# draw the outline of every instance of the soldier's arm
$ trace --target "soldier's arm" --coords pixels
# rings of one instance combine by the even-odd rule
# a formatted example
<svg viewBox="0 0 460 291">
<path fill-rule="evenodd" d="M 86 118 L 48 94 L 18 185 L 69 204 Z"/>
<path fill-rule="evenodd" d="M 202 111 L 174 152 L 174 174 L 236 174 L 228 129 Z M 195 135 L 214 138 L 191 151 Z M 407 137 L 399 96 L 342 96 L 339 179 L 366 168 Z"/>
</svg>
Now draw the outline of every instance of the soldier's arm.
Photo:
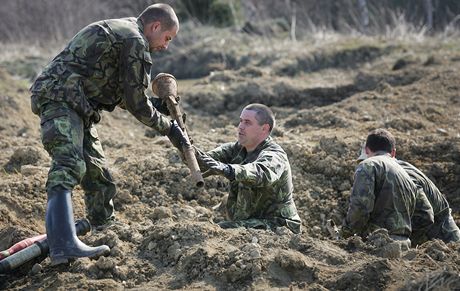
<svg viewBox="0 0 460 291">
<path fill-rule="evenodd" d="M 351 194 L 346 218 L 344 227 L 353 233 L 361 234 L 367 227 L 371 213 L 374 207 L 375 197 L 375 177 L 372 172 L 372 170 L 360 165 L 355 172 L 354 182 Z"/>
<path fill-rule="evenodd" d="M 141 122 L 146 125 L 155 129 L 164 135 L 166 135 L 171 127 L 171 123 L 167 117 L 163 115 L 153 107 L 145 91 L 149 85 L 150 79 L 150 73 L 152 61 L 149 53 L 140 39 L 133 38 L 125 40 L 125 43 L 122 54 L 122 65 L 120 69 L 122 71 L 124 96 L 123 102 L 126 109 Z"/>
<path fill-rule="evenodd" d="M 412 228 L 413 231 L 425 229 L 434 223 L 434 212 L 432 207 L 425 193 L 421 187 L 417 187 L 416 200 L 415 209 L 413 214 L 411 218 Z"/>
<path fill-rule="evenodd" d="M 271 185 L 277 181 L 278 181 L 285 171 L 288 164 L 286 155 L 280 151 L 263 151 L 254 162 L 242 165 L 231 165 L 235 172 L 235 180 L 249 186 L 257 186 L 261 187 Z"/>
<path fill-rule="evenodd" d="M 231 143 L 227 143 L 223 144 L 216 148 L 212 150 L 207 152 L 207 154 L 217 161 L 224 163 L 230 163 L 231 159 L 237 155 L 240 148 L 237 143 L 233 142 L 229 142 Z"/>
</svg>

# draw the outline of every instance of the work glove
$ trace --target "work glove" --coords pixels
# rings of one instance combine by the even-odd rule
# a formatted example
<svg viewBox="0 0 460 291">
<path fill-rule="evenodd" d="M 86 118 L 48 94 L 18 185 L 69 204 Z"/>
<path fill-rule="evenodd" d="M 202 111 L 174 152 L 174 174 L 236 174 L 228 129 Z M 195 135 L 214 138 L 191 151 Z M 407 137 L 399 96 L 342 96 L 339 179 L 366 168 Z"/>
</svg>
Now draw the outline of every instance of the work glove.
<svg viewBox="0 0 460 291">
<path fill-rule="evenodd" d="M 169 116 L 170 114 L 169 110 L 166 103 L 162 99 L 154 97 L 149 97 L 150 102 L 151 102 L 153 107 L 161 113 Z"/>
<path fill-rule="evenodd" d="M 344 239 L 348 238 L 354 235 L 354 233 L 350 228 L 345 225 L 341 225 L 343 226 L 339 229 L 338 236 Z"/>
<path fill-rule="evenodd" d="M 183 151 L 183 147 L 184 145 L 188 145 L 188 141 L 187 138 L 182 130 L 176 121 L 172 121 L 170 129 L 167 135 L 167 136 L 173 145 L 182 153 Z"/>
<path fill-rule="evenodd" d="M 83 119 L 84 123 L 84 127 L 87 128 L 89 128 L 93 125 L 91 124 L 96 124 L 100 122 L 101 118 L 101 117 L 100 113 L 96 110 L 92 110 L 90 114 L 84 118 Z"/>
<path fill-rule="evenodd" d="M 195 155 L 197 159 L 198 164 L 200 168 L 201 172 L 205 172 L 210 169 L 209 168 L 199 157 L 200 156 L 207 156 L 207 154 L 203 151 L 197 147 L 195 146 L 193 146 L 193 147 L 195 151 Z"/>
<path fill-rule="evenodd" d="M 214 159 L 205 153 L 201 151 L 196 151 L 196 155 L 198 163 L 202 169 L 206 169 L 202 176 L 205 178 L 212 175 L 218 175 L 223 176 L 230 180 L 235 180 L 235 172 L 233 168 L 229 165 L 218 161 Z"/>
</svg>

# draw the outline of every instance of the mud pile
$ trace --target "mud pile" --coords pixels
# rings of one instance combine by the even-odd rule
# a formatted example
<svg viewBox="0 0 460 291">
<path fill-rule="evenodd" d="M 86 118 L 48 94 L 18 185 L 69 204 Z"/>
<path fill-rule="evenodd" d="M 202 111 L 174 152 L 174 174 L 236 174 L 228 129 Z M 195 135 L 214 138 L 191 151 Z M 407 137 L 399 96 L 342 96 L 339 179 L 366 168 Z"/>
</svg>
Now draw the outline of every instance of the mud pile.
<svg viewBox="0 0 460 291">
<path fill-rule="evenodd" d="M 227 190 L 228 183 L 220 177 L 207 177 L 205 189 L 194 188 L 189 172 L 168 140 L 140 124 L 124 110 L 104 114 L 98 129 L 112 172 L 117 182 L 118 194 L 115 200 L 118 221 L 112 226 L 85 236 L 81 239 L 89 244 L 105 243 L 111 247 L 110 255 L 96 260 L 80 259 L 68 266 L 51 267 L 48 258 L 25 265 L 12 274 L 0 275 L 0 288 L 15 290 L 24 289 L 120 289 L 255 290 L 269 289 L 344 290 L 419 290 L 460 289 L 460 244 L 431 241 L 405 252 L 396 247 L 385 232 L 374 233 L 366 240 L 355 237 L 345 240 L 331 238 L 325 220 L 332 219 L 339 225 L 345 215 L 358 151 L 368 132 L 377 127 L 387 127 L 397 138 L 397 156 L 418 166 L 435 182 L 449 200 L 456 220 L 460 225 L 460 85 L 460 53 L 454 43 L 418 44 L 361 43 L 352 46 L 339 43 L 322 47 L 317 45 L 308 53 L 294 46 L 287 49 L 251 56 L 229 68 L 222 68 L 199 80 L 179 80 L 179 90 L 188 116 L 187 123 L 195 144 L 204 150 L 209 150 L 222 143 L 236 140 L 236 126 L 241 108 L 252 102 L 261 102 L 271 106 L 277 116 L 278 127 L 272 134 L 289 155 L 294 177 L 295 199 L 303 224 L 302 234 L 295 235 L 283 228 L 267 231 L 248 229 L 222 230 L 214 223 L 222 219 L 218 205 Z M 0 74 L 0 163 L 4 170 L 0 172 L 0 250 L 5 249 L 21 239 L 43 233 L 46 200 L 45 183 L 50 160 L 40 144 L 39 119 L 30 112 L 26 82 L 16 80 L 1 69 Z M 73 195 L 75 217 L 84 217 L 83 192 L 78 186 Z"/>
</svg>

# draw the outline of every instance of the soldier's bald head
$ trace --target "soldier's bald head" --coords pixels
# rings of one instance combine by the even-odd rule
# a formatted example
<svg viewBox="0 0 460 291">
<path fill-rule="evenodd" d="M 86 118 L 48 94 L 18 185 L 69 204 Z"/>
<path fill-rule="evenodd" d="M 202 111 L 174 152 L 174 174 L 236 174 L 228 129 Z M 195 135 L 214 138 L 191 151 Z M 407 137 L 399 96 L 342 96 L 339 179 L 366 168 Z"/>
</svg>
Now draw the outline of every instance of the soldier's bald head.
<svg viewBox="0 0 460 291">
<path fill-rule="evenodd" d="M 140 18 L 145 25 L 157 21 L 161 23 L 163 31 L 168 30 L 174 27 L 179 28 L 179 21 L 173 9 L 170 5 L 161 3 L 157 3 L 149 6 L 140 14 L 138 18 Z"/>
</svg>

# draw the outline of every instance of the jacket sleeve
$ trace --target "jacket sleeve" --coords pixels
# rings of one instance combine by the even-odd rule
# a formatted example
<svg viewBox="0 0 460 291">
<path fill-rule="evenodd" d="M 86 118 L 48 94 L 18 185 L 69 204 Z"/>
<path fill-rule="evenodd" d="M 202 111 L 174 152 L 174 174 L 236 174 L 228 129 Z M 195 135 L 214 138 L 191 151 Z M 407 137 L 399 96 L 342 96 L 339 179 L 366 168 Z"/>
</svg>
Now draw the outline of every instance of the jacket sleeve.
<svg viewBox="0 0 460 291">
<path fill-rule="evenodd" d="M 425 193 L 421 187 L 418 187 L 417 192 L 415 209 L 413 214 L 411 218 L 412 227 L 412 231 L 424 229 L 428 227 L 434 223 L 434 212 L 432 207 Z"/>
<path fill-rule="evenodd" d="M 354 176 L 354 182 L 349 202 L 349 207 L 348 209 L 344 227 L 348 229 L 353 233 L 361 234 L 367 228 L 371 213 L 374 207 L 375 199 L 375 175 L 374 175 L 371 167 L 360 164 L 357 169 Z"/>
<path fill-rule="evenodd" d="M 217 161 L 228 164 L 234 156 L 238 154 L 238 148 L 237 143 L 229 142 L 231 143 L 227 143 L 223 144 L 212 150 L 207 152 L 207 154 Z"/>
<path fill-rule="evenodd" d="M 123 98 L 124 107 L 142 123 L 159 131 L 161 134 L 166 135 L 170 129 L 171 123 L 168 118 L 163 115 L 153 107 L 145 91 L 148 87 L 150 80 L 150 72 L 152 65 L 152 61 L 149 53 L 140 39 L 134 38 L 125 39 L 125 41 L 122 53 L 121 67 L 123 79 L 123 83 L 124 99 Z"/>
</svg>

